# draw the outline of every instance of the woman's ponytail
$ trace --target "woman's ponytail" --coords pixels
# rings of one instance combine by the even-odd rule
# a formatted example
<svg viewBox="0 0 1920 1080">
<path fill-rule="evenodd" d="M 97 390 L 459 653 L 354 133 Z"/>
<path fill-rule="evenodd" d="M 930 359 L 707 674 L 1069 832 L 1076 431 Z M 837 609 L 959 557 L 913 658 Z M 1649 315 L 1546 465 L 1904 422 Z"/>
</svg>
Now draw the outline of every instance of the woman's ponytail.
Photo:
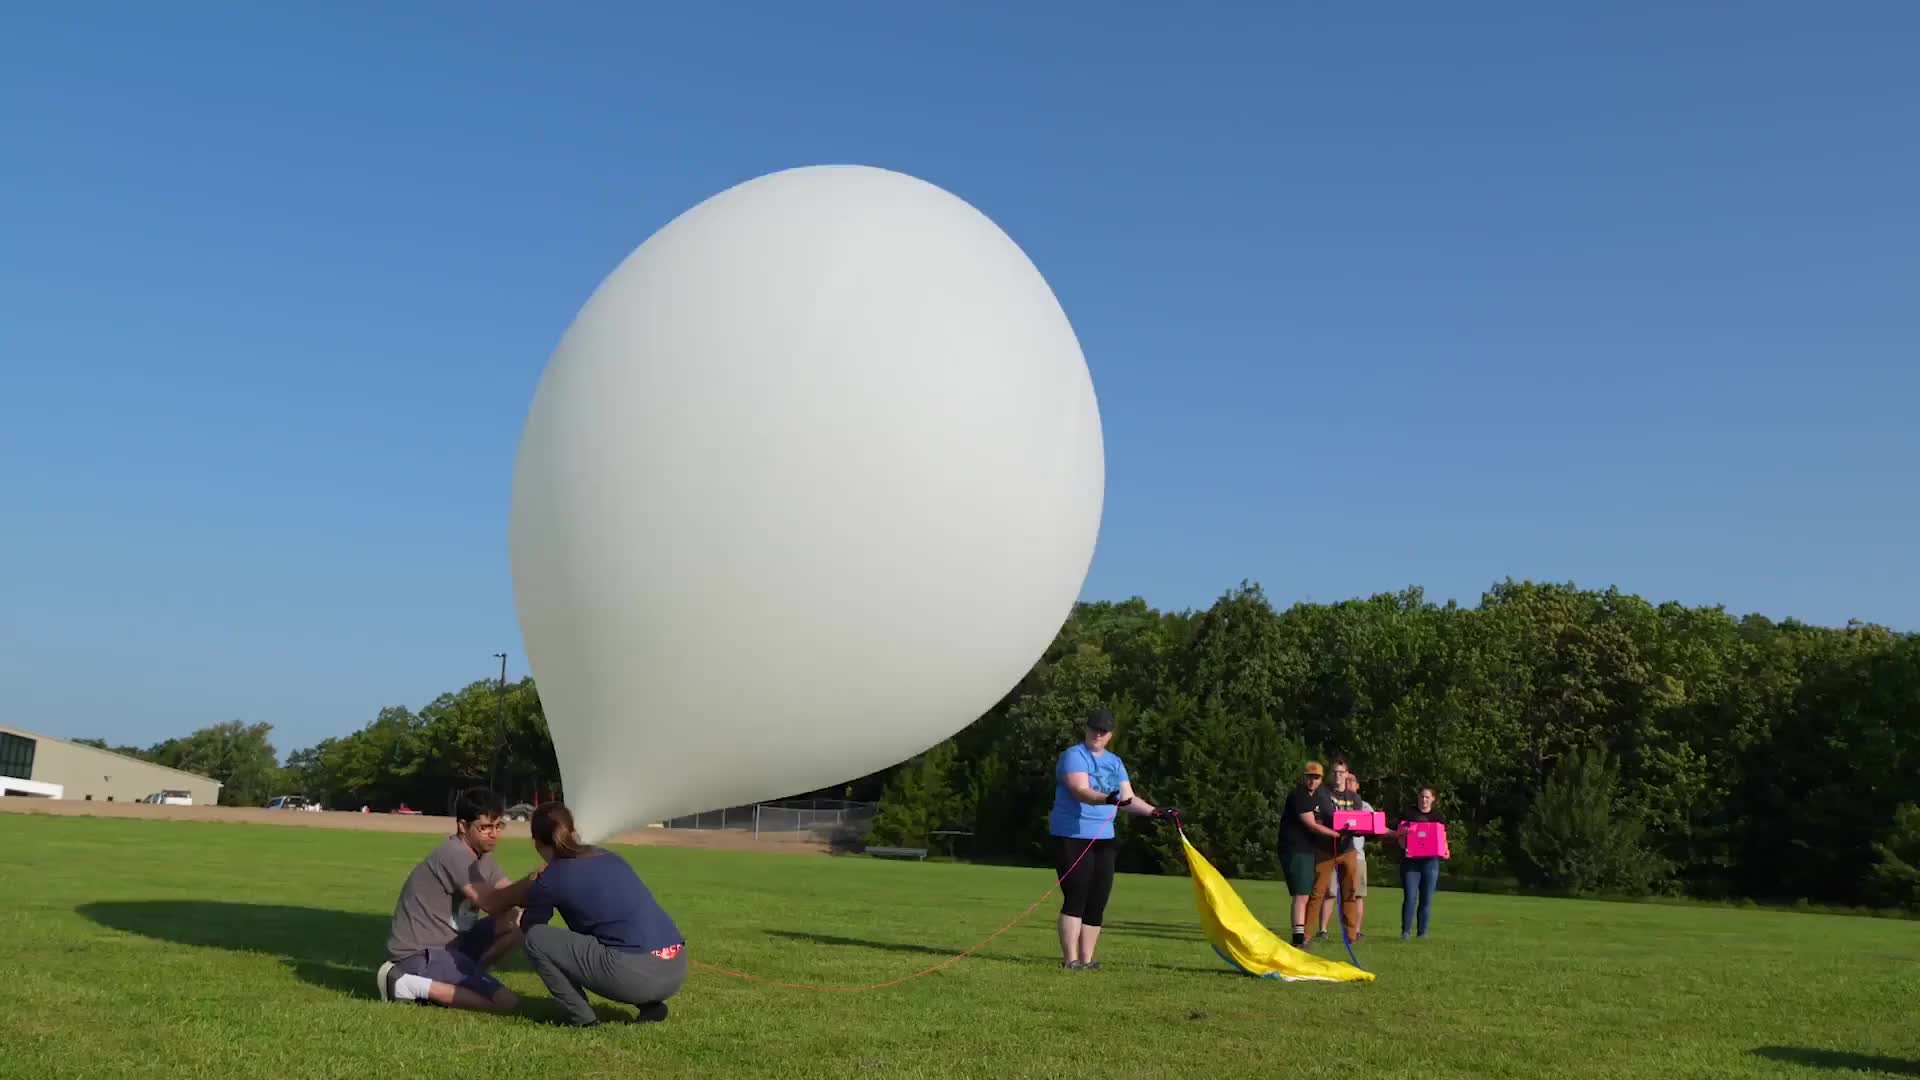
<svg viewBox="0 0 1920 1080">
<path fill-rule="evenodd" d="M 587 847 L 580 842 L 572 814 L 563 803 L 551 802 L 542 805 L 533 812 L 530 824 L 530 830 L 535 843 L 551 849 L 557 858 L 564 859 L 578 857 Z"/>
</svg>

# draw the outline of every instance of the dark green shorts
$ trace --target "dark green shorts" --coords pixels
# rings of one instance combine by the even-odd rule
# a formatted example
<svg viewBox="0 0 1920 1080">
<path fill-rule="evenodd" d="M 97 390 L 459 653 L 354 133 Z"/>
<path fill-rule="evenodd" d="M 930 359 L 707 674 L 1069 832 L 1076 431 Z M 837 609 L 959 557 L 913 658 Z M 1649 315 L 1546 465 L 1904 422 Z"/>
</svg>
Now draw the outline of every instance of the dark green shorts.
<svg viewBox="0 0 1920 1080">
<path fill-rule="evenodd" d="M 1311 895 L 1315 881 L 1316 861 L 1313 852 L 1282 852 L 1282 859 L 1284 872 L 1290 895 L 1295 897 Z"/>
</svg>

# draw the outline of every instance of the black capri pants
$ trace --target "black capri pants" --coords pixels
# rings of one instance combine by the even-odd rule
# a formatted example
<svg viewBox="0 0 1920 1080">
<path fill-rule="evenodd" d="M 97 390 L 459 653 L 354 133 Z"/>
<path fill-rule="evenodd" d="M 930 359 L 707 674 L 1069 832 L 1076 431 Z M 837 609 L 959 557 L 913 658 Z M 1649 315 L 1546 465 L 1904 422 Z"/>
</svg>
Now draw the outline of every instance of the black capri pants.
<svg viewBox="0 0 1920 1080">
<path fill-rule="evenodd" d="M 1099 927 L 1103 925 L 1104 912 L 1113 884 L 1117 854 L 1117 841 L 1113 838 L 1094 840 L 1071 838 L 1057 838 L 1060 844 L 1057 868 L 1063 895 L 1061 915 L 1079 918 L 1085 926 Z"/>
</svg>

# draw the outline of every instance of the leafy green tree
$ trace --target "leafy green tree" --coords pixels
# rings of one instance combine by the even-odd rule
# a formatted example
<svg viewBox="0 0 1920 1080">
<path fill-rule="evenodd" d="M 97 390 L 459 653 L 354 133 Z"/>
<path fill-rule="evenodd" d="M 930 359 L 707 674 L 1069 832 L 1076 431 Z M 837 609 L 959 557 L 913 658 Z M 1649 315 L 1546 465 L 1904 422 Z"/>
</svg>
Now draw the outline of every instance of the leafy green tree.
<svg viewBox="0 0 1920 1080">
<path fill-rule="evenodd" d="M 881 797 L 881 806 L 870 827 L 868 843 L 881 846 L 929 847 L 933 831 L 950 828 L 960 822 L 961 800 L 956 794 L 951 782 L 956 756 L 955 744 L 949 739 L 896 770 Z"/>
<path fill-rule="evenodd" d="M 120 745 L 110 745 L 106 740 L 98 738 L 78 738 L 70 741 L 78 745 L 82 745 L 108 751 L 143 760 L 150 760 L 150 751 L 136 747 Z"/>
<path fill-rule="evenodd" d="M 1517 870 L 1525 883 L 1573 896 L 1601 894 L 1645 895 L 1663 873 L 1660 859 L 1640 845 L 1644 829 L 1638 810 L 1618 803 L 1618 766 L 1600 749 L 1582 749 L 1561 758 L 1519 828 Z"/>
<path fill-rule="evenodd" d="M 259 806 L 272 796 L 281 778 L 277 753 L 270 742 L 271 723 L 249 724 L 236 720 L 205 727 L 183 738 L 166 740 L 150 751 L 150 759 L 157 764 L 207 776 L 223 783 L 218 802 L 231 806 Z"/>
<path fill-rule="evenodd" d="M 1144 776 L 1136 777 L 1135 790 L 1158 805 L 1179 808 L 1191 839 L 1206 851 L 1211 862 L 1229 876 L 1268 877 L 1278 874 L 1278 832 L 1282 809 L 1306 758 L 1306 748 L 1269 719 L 1242 721 L 1215 704 L 1201 705 L 1183 695 L 1173 695 L 1160 707 L 1168 735 Z M 1177 833 L 1173 829 L 1127 828 L 1127 849 L 1150 857 L 1128 859 L 1129 867 L 1180 872 L 1186 861 Z"/>
<path fill-rule="evenodd" d="M 1872 845 L 1876 858 L 1872 873 L 1873 893 L 1875 901 L 1920 912 L 1920 805 L 1905 803 L 1898 808 L 1890 825 L 1883 831 L 1881 839 Z"/>
</svg>

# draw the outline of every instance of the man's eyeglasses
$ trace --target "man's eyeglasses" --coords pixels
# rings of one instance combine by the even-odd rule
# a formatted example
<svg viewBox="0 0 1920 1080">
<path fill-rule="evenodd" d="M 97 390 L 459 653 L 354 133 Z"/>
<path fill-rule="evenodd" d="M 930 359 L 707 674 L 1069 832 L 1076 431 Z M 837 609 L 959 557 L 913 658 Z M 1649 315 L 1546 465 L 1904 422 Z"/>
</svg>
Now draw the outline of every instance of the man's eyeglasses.
<svg viewBox="0 0 1920 1080">
<path fill-rule="evenodd" d="M 481 823 L 477 822 L 470 825 L 473 830 L 488 833 L 500 833 L 504 828 L 504 823 L 496 821 L 489 823 Z"/>
</svg>

